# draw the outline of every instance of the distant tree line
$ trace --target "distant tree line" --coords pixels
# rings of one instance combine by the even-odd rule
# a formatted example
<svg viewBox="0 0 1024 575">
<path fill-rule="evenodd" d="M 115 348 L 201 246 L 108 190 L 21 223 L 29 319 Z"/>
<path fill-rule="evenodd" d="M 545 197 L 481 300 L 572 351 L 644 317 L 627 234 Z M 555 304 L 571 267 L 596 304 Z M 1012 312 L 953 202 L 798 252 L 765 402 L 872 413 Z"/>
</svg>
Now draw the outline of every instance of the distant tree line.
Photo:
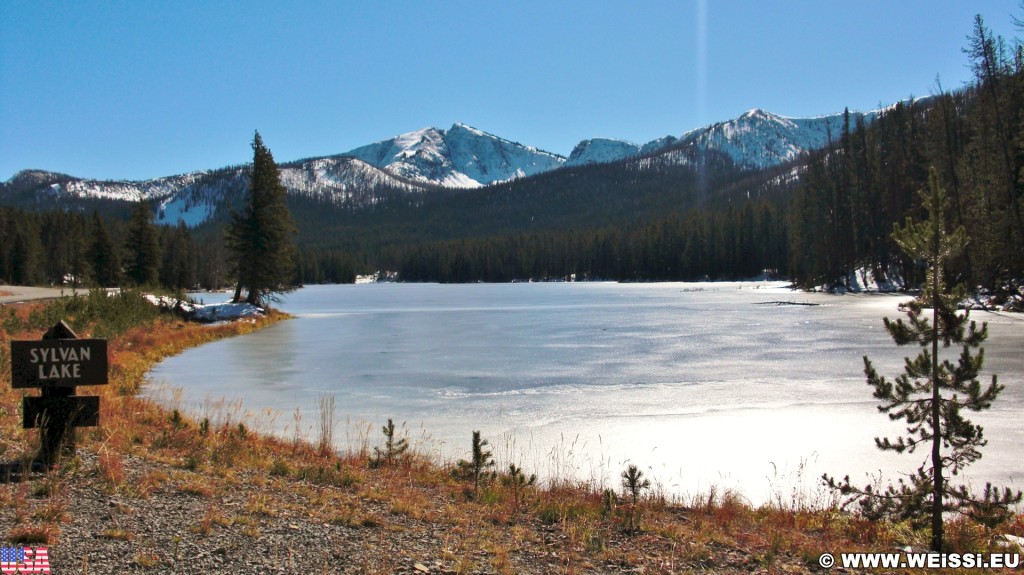
<svg viewBox="0 0 1024 575">
<path fill-rule="evenodd" d="M 740 205 L 710 212 L 693 209 L 684 214 L 674 214 L 651 223 L 584 231 L 524 233 L 485 238 L 452 240 L 393 250 L 384 256 L 403 281 L 467 282 L 472 281 L 502 282 L 530 279 L 620 280 L 625 281 L 674 281 L 751 278 L 778 274 L 788 260 L 786 216 L 768 201 L 748 201 Z"/>
<path fill-rule="evenodd" d="M 156 225 L 153 220 L 154 209 L 148 203 L 138 203 L 128 219 L 101 215 L 98 211 L 88 214 L 60 210 L 38 211 L 0 206 L 0 283 L 78 287 L 138 286 L 165 290 L 220 289 L 232 285 L 223 238 L 219 232 L 190 230 L 182 222 L 175 226 Z M 295 283 L 347 283 L 355 280 L 355 264 L 347 253 L 308 247 L 300 250 L 296 258 Z"/>
<path fill-rule="evenodd" d="M 67 285 L 73 287 L 106 287 L 129 285 L 178 289 L 219 285 L 222 273 L 218 268 L 220 245 L 198 242 L 185 226 L 159 226 L 153 223 L 152 209 L 148 204 L 139 203 L 129 220 L 105 217 L 96 212 L 89 214 L 56 210 L 40 212 L 0 206 L 0 280 L 19 285 Z"/>
</svg>

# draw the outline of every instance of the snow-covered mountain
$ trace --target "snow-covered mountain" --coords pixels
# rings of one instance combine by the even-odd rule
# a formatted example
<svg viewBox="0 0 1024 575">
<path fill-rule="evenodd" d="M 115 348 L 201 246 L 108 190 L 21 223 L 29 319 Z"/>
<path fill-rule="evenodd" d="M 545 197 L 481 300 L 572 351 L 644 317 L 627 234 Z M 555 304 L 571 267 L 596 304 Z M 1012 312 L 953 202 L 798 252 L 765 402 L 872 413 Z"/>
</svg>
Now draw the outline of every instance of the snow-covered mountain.
<svg viewBox="0 0 1024 575">
<path fill-rule="evenodd" d="M 676 147 L 694 146 L 702 150 L 711 150 L 726 153 L 738 167 L 760 169 L 795 160 L 801 153 L 825 147 L 830 140 L 839 141 L 845 120 L 844 113 L 813 118 L 789 118 L 773 114 L 760 109 L 753 109 L 734 119 L 684 133 Z M 863 113 L 850 112 L 851 129 L 859 118 L 869 123 L 877 116 L 877 112 Z"/>
<path fill-rule="evenodd" d="M 642 145 L 622 140 L 605 138 L 595 138 L 581 141 L 572 151 L 565 165 L 574 166 L 614 162 L 667 150 L 671 146 L 679 140 L 672 136 L 665 136 Z"/>
<path fill-rule="evenodd" d="M 232 198 L 238 198 L 248 187 L 248 178 L 245 167 L 233 167 L 141 181 L 104 181 L 77 178 L 63 174 L 38 170 L 26 170 L 18 173 L 5 184 L 0 184 L 0 201 L 24 205 L 73 204 L 75 200 L 151 201 L 156 204 L 158 221 L 172 225 L 181 220 L 190 226 L 199 225 L 214 216 Z M 423 192 L 431 186 L 407 180 L 345 155 L 306 160 L 280 165 L 281 180 L 289 192 L 340 205 L 363 207 L 377 202 L 382 191 Z"/>
<path fill-rule="evenodd" d="M 477 187 L 521 177 L 531 176 L 560 167 L 567 160 L 562 156 L 506 140 L 457 122 L 448 130 L 427 128 L 354 149 L 346 154 L 409 180 L 450 187 L 466 188 Z"/>
<path fill-rule="evenodd" d="M 689 162 L 696 152 L 719 152 L 728 155 L 739 168 L 759 169 L 784 163 L 841 137 L 844 114 L 803 119 L 787 118 L 756 109 L 737 118 L 688 132 L 678 139 L 668 136 L 641 145 L 607 138 L 582 140 L 574 149 L 569 158 L 510 141 L 457 122 L 449 129 L 427 128 L 357 148 L 347 153 L 281 164 L 282 181 L 291 193 L 358 208 L 376 203 L 383 193 L 403 192 L 420 193 L 442 186 L 452 188 L 474 188 L 517 178 L 533 176 L 565 166 L 580 166 L 639 158 L 638 169 Z M 244 166 L 138 181 L 104 181 L 80 179 L 65 174 L 25 169 L 0 186 L 0 202 L 19 205 L 72 204 L 77 200 L 155 201 L 159 217 L 164 223 L 173 224 L 181 220 L 192 227 L 209 219 L 244 192 L 248 183 Z M 879 112 L 864 114 L 850 113 L 850 122 L 873 120 Z"/>
</svg>

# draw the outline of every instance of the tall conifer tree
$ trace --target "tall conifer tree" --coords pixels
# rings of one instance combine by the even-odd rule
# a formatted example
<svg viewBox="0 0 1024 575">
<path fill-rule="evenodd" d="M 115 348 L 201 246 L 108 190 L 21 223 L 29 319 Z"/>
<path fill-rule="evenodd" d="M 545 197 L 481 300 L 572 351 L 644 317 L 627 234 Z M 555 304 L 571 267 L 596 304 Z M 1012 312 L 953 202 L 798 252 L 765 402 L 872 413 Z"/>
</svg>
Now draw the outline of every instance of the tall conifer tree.
<svg viewBox="0 0 1024 575">
<path fill-rule="evenodd" d="M 140 202 L 133 207 L 132 214 L 127 233 L 126 244 L 127 261 L 126 266 L 127 279 L 132 283 L 139 286 L 156 285 L 159 281 L 159 272 L 162 260 L 160 248 L 158 231 L 153 221 L 153 212 L 148 202 Z"/>
<path fill-rule="evenodd" d="M 90 228 L 91 239 L 87 255 L 91 269 L 93 283 L 100 287 L 113 287 L 119 285 L 121 272 L 120 267 L 120 259 L 114 242 L 107 226 L 104 222 L 99 213 L 94 211 Z"/>
<path fill-rule="evenodd" d="M 11 283 L 17 285 L 41 285 L 44 281 L 42 246 L 38 219 L 31 217 L 15 225 L 11 254 Z"/>
<path fill-rule="evenodd" d="M 226 230 L 226 240 L 237 278 L 235 301 L 242 301 L 242 290 L 248 292 L 245 301 L 255 305 L 263 305 L 267 299 L 274 299 L 275 294 L 291 290 L 293 286 L 296 252 L 293 242 L 295 226 L 286 204 L 286 189 L 281 183 L 279 170 L 269 149 L 264 144 L 260 135 L 257 131 L 253 140 L 254 160 L 249 175 L 249 188 L 243 213 L 233 213 L 232 220 Z"/>
</svg>

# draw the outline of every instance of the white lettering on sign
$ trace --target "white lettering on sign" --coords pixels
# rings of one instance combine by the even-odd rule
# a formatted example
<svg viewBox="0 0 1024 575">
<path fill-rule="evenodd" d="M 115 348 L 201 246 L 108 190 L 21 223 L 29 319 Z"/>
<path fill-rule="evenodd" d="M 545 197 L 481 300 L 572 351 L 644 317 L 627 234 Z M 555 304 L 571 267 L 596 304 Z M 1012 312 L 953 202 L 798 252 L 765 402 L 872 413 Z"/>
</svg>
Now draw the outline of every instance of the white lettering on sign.
<svg viewBox="0 0 1024 575">
<path fill-rule="evenodd" d="M 48 366 L 38 365 L 38 372 L 39 380 L 81 378 L 81 365 L 77 363 L 75 364 L 52 364 Z"/>
<path fill-rule="evenodd" d="M 77 379 L 81 377 L 81 361 L 91 361 L 91 354 L 92 350 L 88 347 L 63 347 L 59 348 L 30 349 L 30 362 L 37 365 L 38 373 L 38 379 L 41 381 L 59 379 Z"/>
<path fill-rule="evenodd" d="M 71 361 L 75 362 L 91 360 L 91 349 L 87 347 L 65 347 L 61 348 L 54 348 L 30 349 L 31 363 L 35 364 L 42 363 L 50 363 Z"/>
</svg>

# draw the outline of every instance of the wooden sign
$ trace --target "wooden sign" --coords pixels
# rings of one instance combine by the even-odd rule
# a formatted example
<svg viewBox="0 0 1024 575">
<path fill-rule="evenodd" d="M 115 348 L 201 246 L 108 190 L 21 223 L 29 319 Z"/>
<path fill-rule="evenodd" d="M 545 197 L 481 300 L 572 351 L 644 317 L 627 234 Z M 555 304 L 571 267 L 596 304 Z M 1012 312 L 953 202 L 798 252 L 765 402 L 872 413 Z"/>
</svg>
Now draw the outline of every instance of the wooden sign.
<svg viewBox="0 0 1024 575">
<path fill-rule="evenodd" d="M 83 385 L 103 385 L 108 383 L 107 341 L 99 339 L 52 339 L 32 341 L 11 341 L 12 388 L 73 387 Z"/>
<path fill-rule="evenodd" d="M 61 451 L 74 452 L 74 427 L 99 425 L 99 396 L 75 396 L 75 387 L 82 385 L 103 385 L 108 383 L 107 341 L 99 339 L 79 339 L 65 322 L 60 321 L 44 334 L 41 341 L 11 341 L 11 379 L 13 388 L 41 388 L 40 397 L 23 397 L 23 428 L 40 428 L 40 450 L 35 460 L 44 467 L 50 467 L 56 462 Z"/>
</svg>

